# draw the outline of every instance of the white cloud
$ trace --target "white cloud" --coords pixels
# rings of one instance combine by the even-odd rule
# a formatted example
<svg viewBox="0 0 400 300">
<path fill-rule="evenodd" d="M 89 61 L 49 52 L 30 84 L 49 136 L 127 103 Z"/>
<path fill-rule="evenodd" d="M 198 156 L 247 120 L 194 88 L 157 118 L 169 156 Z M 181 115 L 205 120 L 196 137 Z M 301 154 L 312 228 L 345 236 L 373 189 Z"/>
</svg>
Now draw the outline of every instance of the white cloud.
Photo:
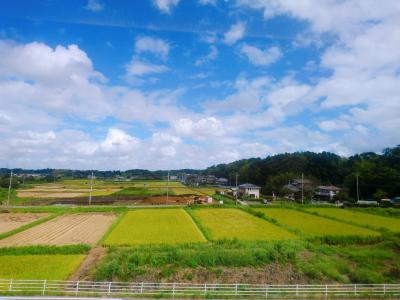
<svg viewBox="0 0 400 300">
<path fill-rule="evenodd" d="M 324 120 L 319 123 L 319 127 L 324 131 L 328 131 L 328 132 L 332 131 L 341 130 L 345 130 L 350 128 L 348 122 L 341 120 Z"/>
<path fill-rule="evenodd" d="M 225 132 L 222 124 L 219 120 L 214 117 L 207 117 L 196 121 L 186 118 L 180 119 L 173 123 L 176 131 L 178 135 L 191 138 L 196 140 L 197 139 L 201 139 L 205 137 L 216 137 L 223 136 Z"/>
<path fill-rule="evenodd" d="M 91 60 L 88 57 L 78 46 L 73 44 L 66 47 L 62 46 L 58 46 L 54 49 L 44 44 L 35 42 L 26 44 L 18 44 L 14 42 L 0 40 L 0 78 L 14 78 L 24 80 L 32 80 L 46 85 L 57 84 L 67 84 L 86 81 L 92 78 L 105 79 L 100 73 L 94 71 Z"/>
<path fill-rule="evenodd" d="M 198 0 L 199 4 L 202 5 L 209 5 L 216 6 L 217 2 L 217 0 Z"/>
<path fill-rule="evenodd" d="M 135 53 L 149 52 L 157 55 L 164 59 L 166 59 L 168 55 L 170 50 L 170 47 L 169 43 L 161 39 L 147 36 L 144 36 L 137 38 L 135 44 Z"/>
<path fill-rule="evenodd" d="M 98 0 L 88 0 L 87 6 L 85 8 L 90 11 L 95 12 L 99 12 L 103 10 L 104 8 L 104 4 Z"/>
<path fill-rule="evenodd" d="M 123 131 L 119 129 L 114 128 L 110 128 L 104 141 L 100 144 L 101 150 L 107 153 L 120 153 L 118 154 L 126 153 L 130 153 L 136 149 L 139 145 L 139 140 L 131 136 Z"/>
<path fill-rule="evenodd" d="M 398 47 L 400 43 L 400 20 L 398 16 L 400 12 L 400 5 L 398 1 L 390 0 L 379 2 L 369 0 L 361 1 L 304 1 L 238 0 L 238 4 L 255 9 L 260 9 L 264 11 L 264 17 L 268 19 L 280 15 L 285 15 L 310 24 L 310 36 L 325 46 L 321 59 L 320 69 L 329 74 L 320 78 L 314 78 L 315 85 L 309 93 L 309 97 L 321 105 L 320 110 L 325 111 L 342 109 L 353 121 L 349 129 L 344 121 L 334 124 L 330 121 L 320 122 L 319 126 L 326 131 L 343 129 L 338 143 L 345 144 L 349 154 L 355 151 L 377 151 L 387 146 L 395 146 L 400 138 L 400 133 L 392 128 L 399 127 L 398 118 L 393 112 L 399 110 L 400 62 Z M 329 39 L 324 39 L 325 34 L 329 34 Z"/>
<path fill-rule="evenodd" d="M 219 52 L 216 46 L 212 45 L 210 47 L 210 51 L 207 55 L 196 60 L 195 63 L 196 66 L 199 66 L 211 61 L 215 60 L 218 56 Z"/>
<path fill-rule="evenodd" d="M 178 5 L 180 1 L 181 0 L 153 0 L 155 6 L 163 13 L 170 14 L 173 7 Z"/>
<path fill-rule="evenodd" d="M 230 27 L 230 28 L 224 35 L 224 42 L 229 45 L 231 45 L 235 43 L 241 39 L 245 36 L 246 28 L 246 24 L 243 22 L 238 22 Z"/>
<path fill-rule="evenodd" d="M 126 71 L 128 76 L 141 76 L 150 74 L 154 74 L 163 73 L 169 70 L 169 68 L 163 65 L 155 64 L 142 61 L 139 60 L 135 58 L 127 65 L 126 66 Z"/>
<path fill-rule="evenodd" d="M 256 47 L 247 44 L 243 44 L 241 48 L 241 53 L 242 53 L 247 56 L 247 57 L 251 63 L 257 65 L 262 66 L 266 66 L 271 64 L 277 61 L 282 57 L 282 53 L 278 47 L 273 47 L 263 50 L 260 49 Z"/>
</svg>

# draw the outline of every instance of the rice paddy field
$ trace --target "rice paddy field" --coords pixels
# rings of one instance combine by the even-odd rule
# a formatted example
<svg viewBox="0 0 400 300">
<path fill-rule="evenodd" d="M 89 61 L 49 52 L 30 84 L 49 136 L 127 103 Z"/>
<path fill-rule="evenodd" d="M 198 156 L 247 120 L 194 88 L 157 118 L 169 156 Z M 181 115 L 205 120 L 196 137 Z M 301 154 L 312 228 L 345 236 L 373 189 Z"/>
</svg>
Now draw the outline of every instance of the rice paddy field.
<svg viewBox="0 0 400 300">
<path fill-rule="evenodd" d="M 372 230 L 348 224 L 338 221 L 331 220 L 326 218 L 313 215 L 291 209 L 271 208 L 259 208 L 255 210 L 263 213 L 268 217 L 276 220 L 281 223 L 293 228 L 300 230 L 303 233 L 313 236 L 377 236 L 381 233 Z"/>
<path fill-rule="evenodd" d="M 184 209 L 144 209 L 127 212 L 122 218 L 118 224 L 107 237 L 104 242 L 105 245 L 126 245 L 161 244 L 194 243 L 199 242 L 206 242 L 205 238 L 199 229 Z"/>
<path fill-rule="evenodd" d="M 279 240 L 296 239 L 297 237 L 290 232 L 273 224 L 259 218 L 258 218 L 238 209 L 229 208 L 225 209 L 198 209 L 191 212 L 198 221 L 209 233 L 211 239 L 214 240 L 226 239 L 253 240 Z"/>
<path fill-rule="evenodd" d="M 11 279 L 42 280 L 46 279 L 49 280 L 66 280 L 71 273 L 79 266 L 84 258 L 84 255 L 0 255 L 0 278 L 5 279 Z"/>
<path fill-rule="evenodd" d="M 236 207 L 228 203 L 221 205 L 196 205 L 183 208 L 162 207 L 140 208 L 128 206 L 56 206 L 14 207 L 0 213 L 0 225 L 6 232 L 0 235 L 0 278 L 29 279 L 53 279 L 147 282 L 234 283 L 238 282 L 275 284 L 300 283 L 400 283 L 400 258 L 398 254 L 400 239 L 398 232 L 380 232 L 372 228 L 398 228 L 398 219 L 351 210 L 343 209 L 294 206 L 290 208 L 280 206 L 270 207 Z M 153 182 L 151 188 L 140 182 L 135 186 L 120 182 L 111 184 L 120 191 L 155 190 L 163 191 L 164 187 L 158 182 Z M 208 191 L 203 188 L 196 190 L 199 194 L 214 193 L 214 187 Z M 183 192 L 190 187 L 172 187 Z"/>
<path fill-rule="evenodd" d="M 336 219 L 345 221 L 364 226 L 368 226 L 372 228 L 376 228 L 378 229 L 383 228 L 392 231 L 396 232 L 400 232 L 400 218 L 395 218 L 376 215 L 349 210 L 333 208 L 319 208 L 315 207 L 313 208 L 307 208 L 306 211 L 317 213 L 318 215 L 332 217 Z"/>
</svg>

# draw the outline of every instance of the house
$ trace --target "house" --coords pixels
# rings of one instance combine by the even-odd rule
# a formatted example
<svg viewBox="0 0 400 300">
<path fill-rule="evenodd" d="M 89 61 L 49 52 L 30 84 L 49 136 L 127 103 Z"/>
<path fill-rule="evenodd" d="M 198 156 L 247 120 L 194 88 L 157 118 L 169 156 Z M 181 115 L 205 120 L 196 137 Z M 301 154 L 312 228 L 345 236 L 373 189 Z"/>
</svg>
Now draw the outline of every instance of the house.
<svg viewBox="0 0 400 300">
<path fill-rule="evenodd" d="M 288 184 L 283 186 L 282 188 L 285 192 L 285 197 L 291 200 L 295 200 L 296 198 L 300 198 L 303 190 L 304 195 L 312 196 L 314 188 L 314 184 L 313 184 L 312 180 L 306 179 L 295 179 L 290 183 Z"/>
<path fill-rule="evenodd" d="M 217 184 L 225 186 L 228 185 L 228 180 L 227 178 L 223 178 L 221 177 L 222 178 L 217 178 Z"/>
<path fill-rule="evenodd" d="M 339 193 L 341 189 L 335 186 L 331 185 L 329 186 L 317 186 L 315 191 L 315 195 L 318 197 L 323 198 L 329 197 L 330 201 L 331 200 Z"/>
<path fill-rule="evenodd" d="M 239 185 L 239 194 L 243 196 L 248 196 L 257 199 L 259 199 L 260 195 L 260 187 L 253 184 L 247 183 Z"/>
</svg>

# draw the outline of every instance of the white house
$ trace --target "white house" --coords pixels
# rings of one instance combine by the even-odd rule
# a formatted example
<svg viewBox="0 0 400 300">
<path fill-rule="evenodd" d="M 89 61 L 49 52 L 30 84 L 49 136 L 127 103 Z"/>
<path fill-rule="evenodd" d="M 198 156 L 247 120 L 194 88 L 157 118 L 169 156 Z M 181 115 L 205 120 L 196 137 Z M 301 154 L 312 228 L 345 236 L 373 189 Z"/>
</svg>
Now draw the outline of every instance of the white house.
<svg viewBox="0 0 400 300">
<path fill-rule="evenodd" d="M 247 196 L 252 197 L 256 199 L 259 199 L 260 195 L 260 187 L 253 184 L 246 183 L 244 184 L 239 185 L 239 193 L 243 196 Z"/>
</svg>

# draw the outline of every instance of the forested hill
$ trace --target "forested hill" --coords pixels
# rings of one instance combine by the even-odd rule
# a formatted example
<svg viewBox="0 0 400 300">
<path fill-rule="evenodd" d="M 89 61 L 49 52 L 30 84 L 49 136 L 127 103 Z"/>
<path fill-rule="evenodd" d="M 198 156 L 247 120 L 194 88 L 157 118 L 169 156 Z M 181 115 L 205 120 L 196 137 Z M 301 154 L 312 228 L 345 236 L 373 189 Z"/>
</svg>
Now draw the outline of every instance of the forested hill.
<svg viewBox="0 0 400 300">
<path fill-rule="evenodd" d="M 361 197 L 366 198 L 400 196 L 400 146 L 385 149 L 382 154 L 378 154 L 371 152 L 359 154 L 347 158 L 339 156 L 333 153 L 325 152 L 320 153 L 308 152 L 301 152 L 280 154 L 261 158 L 244 159 L 227 164 L 221 164 L 207 168 L 203 173 L 229 178 L 231 183 L 233 183 L 235 174 L 238 174 L 239 182 L 250 182 L 261 186 L 268 192 L 275 190 L 292 179 L 301 177 L 302 172 L 306 178 L 313 179 L 314 182 L 325 185 L 332 184 L 344 187 L 346 188 L 350 196 L 355 197 L 355 186 L 356 174 L 359 174 L 360 187 Z"/>
</svg>

